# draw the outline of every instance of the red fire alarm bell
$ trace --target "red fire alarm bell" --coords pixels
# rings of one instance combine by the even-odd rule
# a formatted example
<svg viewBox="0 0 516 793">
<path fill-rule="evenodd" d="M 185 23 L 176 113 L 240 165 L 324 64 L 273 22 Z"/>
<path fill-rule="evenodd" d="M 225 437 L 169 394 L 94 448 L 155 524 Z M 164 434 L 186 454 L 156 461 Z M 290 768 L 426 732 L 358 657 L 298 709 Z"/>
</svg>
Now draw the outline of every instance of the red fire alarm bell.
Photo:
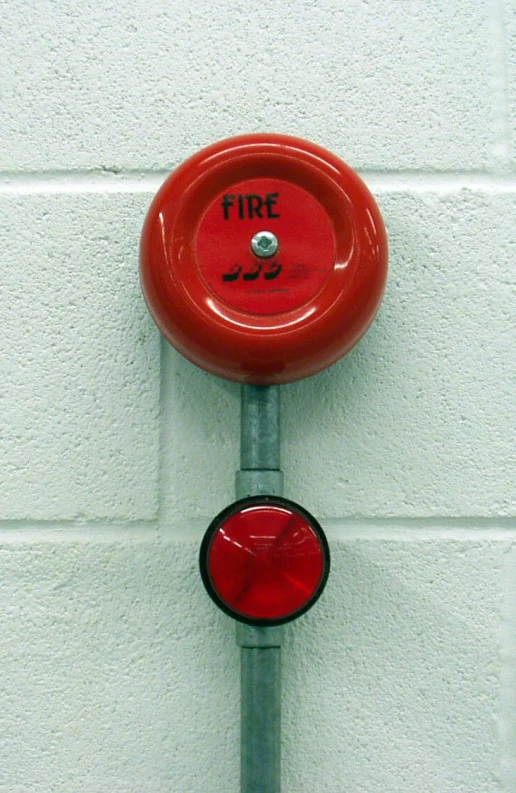
<svg viewBox="0 0 516 793">
<path fill-rule="evenodd" d="M 257 625 L 272 625 L 284 623 L 298 617 L 312 606 L 324 589 L 329 572 L 330 558 L 328 545 L 322 529 L 314 517 L 297 504 L 286 499 L 272 496 L 257 496 L 237 501 L 218 515 L 208 528 L 200 548 L 200 566 L 202 579 L 209 594 L 218 606 L 228 614 L 239 621 Z"/>
<path fill-rule="evenodd" d="M 310 376 L 328 367 L 349 351 L 367 330 L 378 309 L 385 284 L 387 265 L 387 241 L 381 215 L 371 194 L 355 172 L 333 154 L 312 143 L 288 136 L 275 134 L 252 134 L 221 141 L 192 156 L 167 179 L 152 203 L 144 225 L 141 244 L 141 276 L 144 295 L 153 318 L 168 341 L 189 360 L 218 376 L 255 385 L 279 384 Z"/>
</svg>

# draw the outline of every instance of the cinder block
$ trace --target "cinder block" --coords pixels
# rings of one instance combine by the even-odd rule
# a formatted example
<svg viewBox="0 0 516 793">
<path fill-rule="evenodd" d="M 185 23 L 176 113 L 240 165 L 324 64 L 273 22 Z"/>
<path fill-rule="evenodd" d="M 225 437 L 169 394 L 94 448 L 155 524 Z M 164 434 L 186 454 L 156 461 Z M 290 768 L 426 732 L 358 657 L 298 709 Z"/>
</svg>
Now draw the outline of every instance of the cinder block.
<svg viewBox="0 0 516 793">
<path fill-rule="evenodd" d="M 285 653 L 284 734 L 285 793 L 348 793 L 444 793 L 500 793 L 498 715 L 506 693 L 500 691 L 499 629 L 502 604 L 501 566 L 509 543 L 437 541 L 389 542 L 377 538 L 373 541 L 355 541 L 333 546 L 333 569 L 322 601 L 288 633 L 289 640 Z"/>
<path fill-rule="evenodd" d="M 385 298 L 377 320 L 357 348 L 331 369 L 314 378 L 284 387 L 282 394 L 283 456 L 287 495 L 302 502 L 320 516 L 337 517 L 348 515 L 417 516 L 421 515 L 490 516 L 515 514 L 514 485 L 516 479 L 515 434 L 513 410 L 515 365 L 514 278 L 516 196 L 465 192 L 442 194 L 383 193 L 378 196 L 390 236 L 390 271 Z"/>
<path fill-rule="evenodd" d="M 64 542 L 3 546 L 0 551 L 0 636 L 0 728 L 0 789 L 12 793 L 81 793 L 141 793 L 238 791 L 238 653 L 230 620 L 212 607 L 197 575 L 197 544 L 162 543 L 155 538 L 153 542 Z"/>
<path fill-rule="evenodd" d="M 66 195 L 2 196 L 1 207 L 0 253 L 2 277 L 2 466 L 0 510 L 1 518 L 39 520 L 77 518 L 151 519 L 157 512 L 159 377 L 159 338 L 143 302 L 139 286 L 137 259 L 140 229 L 148 198 L 116 195 Z"/>
<path fill-rule="evenodd" d="M 504 5 L 504 22 L 506 34 L 505 47 L 506 73 L 504 76 L 507 81 L 508 115 L 510 130 L 510 151 L 513 168 L 516 166 L 516 9 L 513 3 L 507 1 Z"/>
<path fill-rule="evenodd" d="M 501 770 L 502 786 L 503 791 L 511 791 L 516 790 L 516 634 L 516 543 L 512 543 L 511 549 L 506 553 L 503 573 L 504 579 L 504 602 L 502 627 L 500 634 L 502 669 L 502 684 L 501 711 L 499 723 L 499 730 L 502 752 Z"/>
<path fill-rule="evenodd" d="M 203 591 L 197 568 L 198 541 L 138 533 L 132 539 L 74 539 L 66 532 L 67 541 L 2 540 L 0 544 L 0 667 L 0 756 L 0 789 L 15 793 L 73 793 L 81 791 L 211 793 L 238 793 L 239 654 L 231 621 L 217 610 Z M 505 695 L 500 690 L 499 630 L 502 607 L 501 565 L 509 543 L 492 541 L 382 540 L 381 531 L 375 540 L 332 541 L 333 567 L 326 592 L 311 612 L 287 627 L 284 655 L 283 784 L 284 793 L 415 793 L 499 793 L 498 715 Z"/>
<path fill-rule="evenodd" d="M 164 525 L 199 518 L 208 523 L 217 513 L 235 499 L 235 474 L 240 465 L 239 452 L 240 420 L 240 386 L 207 373 L 190 363 L 165 342 L 163 360 L 163 408 L 162 479 L 164 483 L 160 516 Z"/>
<path fill-rule="evenodd" d="M 397 3 L 381 0 L 365 3 L 340 0 L 250 3 L 221 1 L 192 3 L 185 0 L 163 7 L 138 0 L 125 3 L 25 3 L 20 0 L 4 0 L 2 7 L 3 44 L 0 55 L 2 106 L 0 134 L 3 144 L 0 170 L 107 169 L 162 169 L 172 167 L 201 146 L 233 134 L 266 129 L 296 134 L 327 145 L 356 167 L 388 168 L 479 169 L 491 161 L 493 123 L 491 89 L 493 66 L 489 4 L 468 0 Z"/>
</svg>

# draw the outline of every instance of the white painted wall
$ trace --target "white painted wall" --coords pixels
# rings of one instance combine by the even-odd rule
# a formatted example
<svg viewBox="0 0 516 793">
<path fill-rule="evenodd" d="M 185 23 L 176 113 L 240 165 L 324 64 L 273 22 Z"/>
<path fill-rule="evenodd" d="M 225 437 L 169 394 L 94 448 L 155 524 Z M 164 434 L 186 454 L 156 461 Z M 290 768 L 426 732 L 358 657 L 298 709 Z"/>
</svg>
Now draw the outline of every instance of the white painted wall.
<svg viewBox="0 0 516 793">
<path fill-rule="evenodd" d="M 288 628 L 285 655 L 284 792 L 292 793 L 516 793 L 516 555 L 514 419 L 514 262 L 516 254 L 516 8 L 512 0 L 301 0 L 223 1 L 3 0 L 0 6 L 0 268 L 2 283 L 0 566 L 0 792 L 10 793 L 238 793 L 238 656 L 230 620 L 218 612 L 201 589 L 196 560 L 200 536 L 214 514 L 233 499 L 233 476 L 238 463 L 238 387 L 200 372 L 161 342 L 139 295 L 137 255 L 142 220 L 154 192 L 170 170 L 198 148 L 234 133 L 265 130 L 291 133 L 323 144 L 359 170 L 381 205 L 390 235 L 391 265 L 387 294 L 378 319 L 359 347 L 327 373 L 283 388 L 283 460 L 288 494 L 321 518 L 332 544 L 333 570 L 325 595 L 309 614 Z"/>
</svg>

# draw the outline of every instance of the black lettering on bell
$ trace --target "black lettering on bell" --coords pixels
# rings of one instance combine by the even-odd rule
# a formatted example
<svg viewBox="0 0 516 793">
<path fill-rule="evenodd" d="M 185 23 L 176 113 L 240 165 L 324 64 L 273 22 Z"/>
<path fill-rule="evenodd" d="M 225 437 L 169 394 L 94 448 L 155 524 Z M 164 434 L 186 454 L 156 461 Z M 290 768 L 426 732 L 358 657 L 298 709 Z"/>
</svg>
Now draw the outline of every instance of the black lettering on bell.
<svg viewBox="0 0 516 793">
<path fill-rule="evenodd" d="M 229 209 L 233 204 L 233 200 L 231 200 L 235 198 L 235 195 L 230 194 L 226 195 L 223 195 L 222 205 L 224 217 L 224 221 L 229 219 Z"/>
<path fill-rule="evenodd" d="M 244 198 L 242 194 L 239 194 L 238 197 L 239 217 L 239 219 L 244 219 Z"/>
<path fill-rule="evenodd" d="M 262 269 L 262 264 L 258 262 L 255 262 L 249 271 L 243 273 L 243 281 L 252 281 L 256 280 L 259 276 Z"/>
<path fill-rule="evenodd" d="M 263 202 L 262 198 L 258 195 L 254 194 L 249 194 L 245 196 L 247 200 L 248 215 L 249 219 L 253 218 L 255 213 L 258 218 L 263 218 L 261 213 Z"/>
<path fill-rule="evenodd" d="M 242 268 L 239 264 L 234 264 L 227 273 L 222 274 L 222 280 L 225 282 L 232 282 L 237 280 L 241 272 Z"/>
<path fill-rule="evenodd" d="M 282 265 L 279 262 L 275 261 L 267 265 L 264 272 L 264 276 L 265 280 L 272 280 L 276 278 L 280 273 L 282 269 Z"/>
<path fill-rule="evenodd" d="M 267 193 L 266 196 L 265 203 L 267 207 L 267 218 L 279 218 L 281 214 L 273 212 L 273 206 L 275 206 L 277 202 L 277 199 L 279 195 L 278 193 Z"/>
</svg>

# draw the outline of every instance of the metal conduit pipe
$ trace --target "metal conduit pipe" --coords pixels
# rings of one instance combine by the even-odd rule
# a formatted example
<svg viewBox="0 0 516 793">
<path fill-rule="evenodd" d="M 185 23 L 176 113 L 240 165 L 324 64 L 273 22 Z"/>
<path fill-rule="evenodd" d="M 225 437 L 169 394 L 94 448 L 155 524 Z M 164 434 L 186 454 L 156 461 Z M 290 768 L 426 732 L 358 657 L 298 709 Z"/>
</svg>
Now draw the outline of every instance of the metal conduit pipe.
<svg viewBox="0 0 516 793">
<path fill-rule="evenodd" d="M 242 385 L 241 393 L 241 469 L 236 476 L 236 498 L 261 495 L 283 495 L 283 475 L 280 469 L 280 395 L 279 386 L 258 386 Z"/>
<path fill-rule="evenodd" d="M 241 649 L 241 793 L 281 793 L 281 648 L 284 632 L 283 626 L 262 627 L 236 623 L 236 640 Z M 236 498 L 259 495 L 283 495 L 283 476 L 280 470 L 280 399 L 278 386 L 263 387 L 243 385 L 241 391 L 241 468 L 236 477 Z"/>
</svg>

